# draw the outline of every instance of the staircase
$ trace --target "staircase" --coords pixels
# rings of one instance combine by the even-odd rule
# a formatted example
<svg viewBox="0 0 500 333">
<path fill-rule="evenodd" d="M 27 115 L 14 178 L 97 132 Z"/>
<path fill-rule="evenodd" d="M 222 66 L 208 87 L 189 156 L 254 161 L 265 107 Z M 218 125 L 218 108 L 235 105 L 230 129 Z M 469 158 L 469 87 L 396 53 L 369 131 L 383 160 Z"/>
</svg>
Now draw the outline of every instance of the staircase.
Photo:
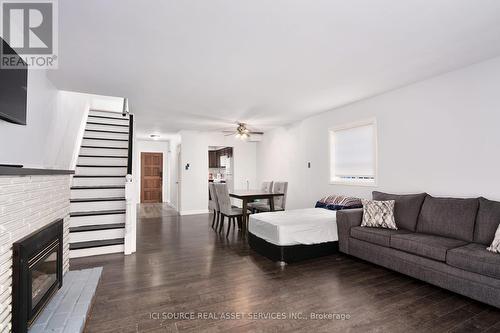
<svg viewBox="0 0 500 333">
<path fill-rule="evenodd" d="M 126 217 L 126 206 L 125 189 L 126 175 L 131 173 L 129 163 L 129 132 L 131 121 L 130 117 L 114 112 L 90 110 L 87 121 L 71 189 L 70 212 L 70 258 L 120 252 L 124 252 Z"/>
</svg>

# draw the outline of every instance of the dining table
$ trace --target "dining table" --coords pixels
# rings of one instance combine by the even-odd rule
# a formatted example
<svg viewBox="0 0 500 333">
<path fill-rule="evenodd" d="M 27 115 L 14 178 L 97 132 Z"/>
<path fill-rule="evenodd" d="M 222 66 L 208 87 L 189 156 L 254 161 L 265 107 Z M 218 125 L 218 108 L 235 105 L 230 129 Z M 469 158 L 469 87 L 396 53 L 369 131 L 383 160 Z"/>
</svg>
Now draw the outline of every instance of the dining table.
<svg viewBox="0 0 500 333">
<path fill-rule="evenodd" d="M 245 212 L 247 211 L 248 203 L 256 200 L 263 199 L 268 199 L 271 212 L 275 210 L 274 203 L 274 197 L 284 196 L 284 193 L 271 192 L 267 191 L 259 190 L 234 190 L 229 193 L 230 197 L 242 200 L 242 211 Z M 247 214 L 244 213 L 242 217 L 241 227 L 244 232 L 247 228 Z"/>
</svg>

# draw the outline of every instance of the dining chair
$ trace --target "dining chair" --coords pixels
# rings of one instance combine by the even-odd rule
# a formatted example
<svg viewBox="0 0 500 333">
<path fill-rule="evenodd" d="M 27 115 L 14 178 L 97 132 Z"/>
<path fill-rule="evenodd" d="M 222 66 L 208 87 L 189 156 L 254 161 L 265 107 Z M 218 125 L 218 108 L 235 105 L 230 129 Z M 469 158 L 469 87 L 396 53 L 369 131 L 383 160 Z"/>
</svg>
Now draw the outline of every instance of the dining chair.
<svg viewBox="0 0 500 333">
<path fill-rule="evenodd" d="M 219 223 L 220 215 L 220 209 L 215 188 L 214 183 L 209 183 L 209 194 L 210 192 L 209 209 L 213 211 L 213 215 L 212 228 L 217 227 Z"/>
<path fill-rule="evenodd" d="M 274 182 L 274 186 L 273 191 L 275 193 L 283 193 L 283 196 L 278 196 L 274 197 L 274 210 L 277 211 L 284 211 L 286 207 L 287 191 L 288 186 L 288 182 Z M 269 203 L 263 204 L 256 203 L 254 206 L 255 210 L 261 212 L 268 212 L 270 211 L 270 207 Z"/>
<path fill-rule="evenodd" d="M 220 211 L 220 223 L 219 232 L 223 231 L 224 225 L 224 221 L 225 217 L 228 217 L 228 225 L 226 237 L 228 237 L 230 231 L 231 223 L 232 222 L 234 230 L 236 220 L 241 221 L 243 214 L 243 210 L 240 208 L 234 207 L 231 205 L 231 201 L 228 189 L 227 184 L 220 183 L 222 184 L 214 184 L 215 190 Z M 247 214 L 249 213 L 247 210 Z"/>
<path fill-rule="evenodd" d="M 257 209 L 255 207 L 256 205 L 263 204 L 268 204 L 270 200 L 266 199 L 261 199 L 254 202 L 252 202 L 248 203 L 248 209 L 250 209 L 254 214 Z M 264 192 L 272 192 L 273 188 L 273 181 L 266 181 L 262 183 L 260 190 Z"/>
</svg>

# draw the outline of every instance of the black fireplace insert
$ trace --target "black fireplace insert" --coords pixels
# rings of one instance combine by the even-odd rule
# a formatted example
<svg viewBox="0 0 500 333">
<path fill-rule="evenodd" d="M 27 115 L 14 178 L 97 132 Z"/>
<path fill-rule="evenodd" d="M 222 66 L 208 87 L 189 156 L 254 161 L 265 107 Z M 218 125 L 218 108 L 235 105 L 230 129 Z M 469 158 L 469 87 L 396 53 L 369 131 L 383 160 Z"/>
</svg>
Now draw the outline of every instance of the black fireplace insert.
<svg viewBox="0 0 500 333">
<path fill-rule="evenodd" d="M 54 222 L 41 229 L 36 231 L 13 244 L 13 289 L 12 293 L 13 299 L 12 318 L 13 332 L 25 333 L 55 292 L 58 289 L 62 286 L 63 226 L 63 219 Z"/>
</svg>

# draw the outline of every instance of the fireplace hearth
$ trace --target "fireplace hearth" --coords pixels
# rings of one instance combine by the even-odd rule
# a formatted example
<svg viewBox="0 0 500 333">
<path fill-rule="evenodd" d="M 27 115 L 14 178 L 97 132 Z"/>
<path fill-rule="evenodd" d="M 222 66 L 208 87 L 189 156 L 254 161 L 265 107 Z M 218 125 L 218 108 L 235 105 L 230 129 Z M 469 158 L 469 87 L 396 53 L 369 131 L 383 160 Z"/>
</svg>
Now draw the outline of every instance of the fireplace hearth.
<svg viewBox="0 0 500 333">
<path fill-rule="evenodd" d="M 63 257 L 63 219 L 56 221 L 33 233 L 13 244 L 13 302 L 12 315 L 13 332 L 23 333 L 27 331 L 30 326 L 55 292 L 62 286 Z"/>
</svg>

